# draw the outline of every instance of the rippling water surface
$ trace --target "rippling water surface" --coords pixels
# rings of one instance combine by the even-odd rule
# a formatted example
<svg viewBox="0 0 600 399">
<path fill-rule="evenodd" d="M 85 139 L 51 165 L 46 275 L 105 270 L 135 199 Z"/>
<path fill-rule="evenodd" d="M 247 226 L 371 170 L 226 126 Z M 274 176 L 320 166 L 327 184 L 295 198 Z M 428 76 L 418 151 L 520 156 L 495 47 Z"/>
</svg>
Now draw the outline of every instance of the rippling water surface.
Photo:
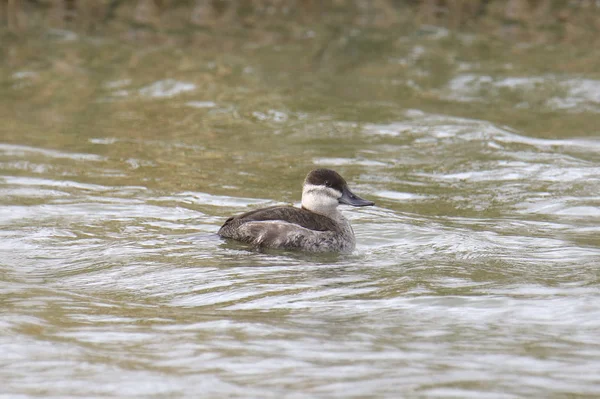
<svg viewBox="0 0 600 399">
<path fill-rule="evenodd" d="M 387 60 L 391 72 L 402 58 L 402 70 L 377 78 L 377 62 L 341 77 L 318 71 L 312 76 L 285 68 L 271 79 L 272 71 L 282 67 L 249 50 L 238 55 L 198 54 L 184 46 L 178 54 L 161 48 L 157 57 L 180 66 L 167 72 L 142 51 L 105 43 L 109 54 L 120 51 L 125 63 L 108 72 L 84 57 L 96 43 L 42 43 L 66 58 L 47 70 L 38 62 L 23 60 L 4 67 L 0 156 L 0 393 L 10 397 L 462 397 L 600 397 L 600 152 L 597 80 L 551 74 L 495 72 L 508 61 L 492 60 L 489 65 L 448 64 L 453 74 L 440 83 L 417 80 L 435 66 L 415 59 L 440 50 L 435 39 L 408 36 Z M 318 255 L 256 250 L 217 238 L 216 232 L 227 216 L 263 206 L 299 202 L 302 178 L 314 166 L 338 169 L 358 194 L 377 203 L 376 208 L 344 209 L 357 234 L 357 250 L 351 255 Z M 141 57 L 140 75 L 130 64 Z M 403 86 L 397 94 L 391 88 L 400 80 Z"/>
</svg>

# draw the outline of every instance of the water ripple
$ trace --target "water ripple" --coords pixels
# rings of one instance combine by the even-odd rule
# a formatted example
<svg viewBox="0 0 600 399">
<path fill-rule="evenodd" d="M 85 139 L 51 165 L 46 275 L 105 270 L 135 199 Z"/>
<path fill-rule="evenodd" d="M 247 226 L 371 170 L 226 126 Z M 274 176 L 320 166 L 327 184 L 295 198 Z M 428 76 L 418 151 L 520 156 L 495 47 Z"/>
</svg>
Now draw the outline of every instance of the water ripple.
<svg viewBox="0 0 600 399">
<path fill-rule="evenodd" d="M 369 139 L 368 144 L 334 154 L 311 152 L 303 162 L 335 165 L 365 197 L 376 196 L 377 207 L 343 210 L 355 229 L 358 249 L 351 255 L 305 254 L 280 251 L 260 251 L 220 239 L 215 233 L 227 215 L 290 200 L 287 175 L 257 179 L 258 188 L 236 189 L 236 196 L 223 194 L 222 186 L 242 177 L 237 169 L 190 188 L 144 181 L 160 160 L 133 168 L 126 162 L 111 164 L 105 159 L 0 146 L 3 163 L 0 216 L 0 300 L 5 311 L 0 317 L 0 343 L 5 353 L 0 362 L 0 377 L 9 391 L 31 395 L 50 391 L 54 397 L 93 396 L 224 396 L 254 397 L 353 396 L 397 397 L 399 387 L 418 396 L 507 397 L 562 395 L 600 395 L 596 377 L 600 372 L 598 283 L 600 184 L 596 140 L 551 140 L 532 138 L 486 122 L 412 111 L 403 120 L 388 124 L 365 124 L 359 134 Z M 85 172 L 56 175 L 53 159 L 66 159 L 103 178 L 102 183 L 91 183 Z M 142 141 L 145 146 L 201 152 L 211 144 L 170 143 L 163 139 Z M 145 185 L 114 183 L 118 173 L 136 175 Z M 125 141 L 97 141 L 110 149 Z"/>
</svg>

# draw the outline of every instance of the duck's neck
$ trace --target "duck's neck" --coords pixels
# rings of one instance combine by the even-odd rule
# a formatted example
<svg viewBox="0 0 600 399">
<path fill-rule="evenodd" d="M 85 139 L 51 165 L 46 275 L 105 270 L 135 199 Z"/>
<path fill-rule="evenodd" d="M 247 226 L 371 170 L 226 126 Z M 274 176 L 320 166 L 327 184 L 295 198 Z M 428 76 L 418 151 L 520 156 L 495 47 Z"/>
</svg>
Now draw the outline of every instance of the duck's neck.
<svg viewBox="0 0 600 399">
<path fill-rule="evenodd" d="M 302 207 L 312 212 L 323 215 L 337 221 L 339 218 L 344 219 L 340 212 L 338 210 L 338 200 L 328 196 L 315 194 L 315 191 L 309 189 L 311 187 L 305 187 L 303 191 L 302 200 Z"/>
</svg>

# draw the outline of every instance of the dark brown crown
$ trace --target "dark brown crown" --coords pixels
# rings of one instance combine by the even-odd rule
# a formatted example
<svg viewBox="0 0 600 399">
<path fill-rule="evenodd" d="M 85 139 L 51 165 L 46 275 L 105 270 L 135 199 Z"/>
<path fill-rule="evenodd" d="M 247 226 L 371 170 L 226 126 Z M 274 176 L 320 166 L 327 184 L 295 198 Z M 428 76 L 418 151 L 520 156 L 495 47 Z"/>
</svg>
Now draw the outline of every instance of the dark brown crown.
<svg viewBox="0 0 600 399">
<path fill-rule="evenodd" d="M 342 193 L 344 187 L 346 186 L 346 181 L 336 172 L 332 170 L 328 169 L 317 169 L 310 172 L 306 177 L 305 184 L 320 185 L 333 188 Z"/>
</svg>

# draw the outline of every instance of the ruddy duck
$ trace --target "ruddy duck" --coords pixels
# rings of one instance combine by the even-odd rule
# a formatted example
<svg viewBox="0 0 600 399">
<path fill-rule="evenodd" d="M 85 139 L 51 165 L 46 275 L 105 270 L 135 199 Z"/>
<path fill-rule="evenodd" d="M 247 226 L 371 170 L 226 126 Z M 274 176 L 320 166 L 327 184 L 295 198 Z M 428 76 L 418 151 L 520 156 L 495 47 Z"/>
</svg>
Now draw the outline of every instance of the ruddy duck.
<svg viewBox="0 0 600 399">
<path fill-rule="evenodd" d="M 218 235 L 225 238 L 229 238 L 248 243 L 258 247 L 301 250 L 311 252 L 337 252 L 348 253 L 353 251 L 355 247 L 355 238 L 353 230 L 349 222 L 337 209 L 339 204 L 345 204 L 355 206 L 372 206 L 374 202 L 362 199 L 350 191 L 345 180 L 335 171 L 327 169 L 318 169 L 310 172 L 304 181 L 302 195 L 302 207 L 284 206 L 275 206 L 251 211 L 238 216 L 230 217 L 219 230 Z"/>
</svg>

